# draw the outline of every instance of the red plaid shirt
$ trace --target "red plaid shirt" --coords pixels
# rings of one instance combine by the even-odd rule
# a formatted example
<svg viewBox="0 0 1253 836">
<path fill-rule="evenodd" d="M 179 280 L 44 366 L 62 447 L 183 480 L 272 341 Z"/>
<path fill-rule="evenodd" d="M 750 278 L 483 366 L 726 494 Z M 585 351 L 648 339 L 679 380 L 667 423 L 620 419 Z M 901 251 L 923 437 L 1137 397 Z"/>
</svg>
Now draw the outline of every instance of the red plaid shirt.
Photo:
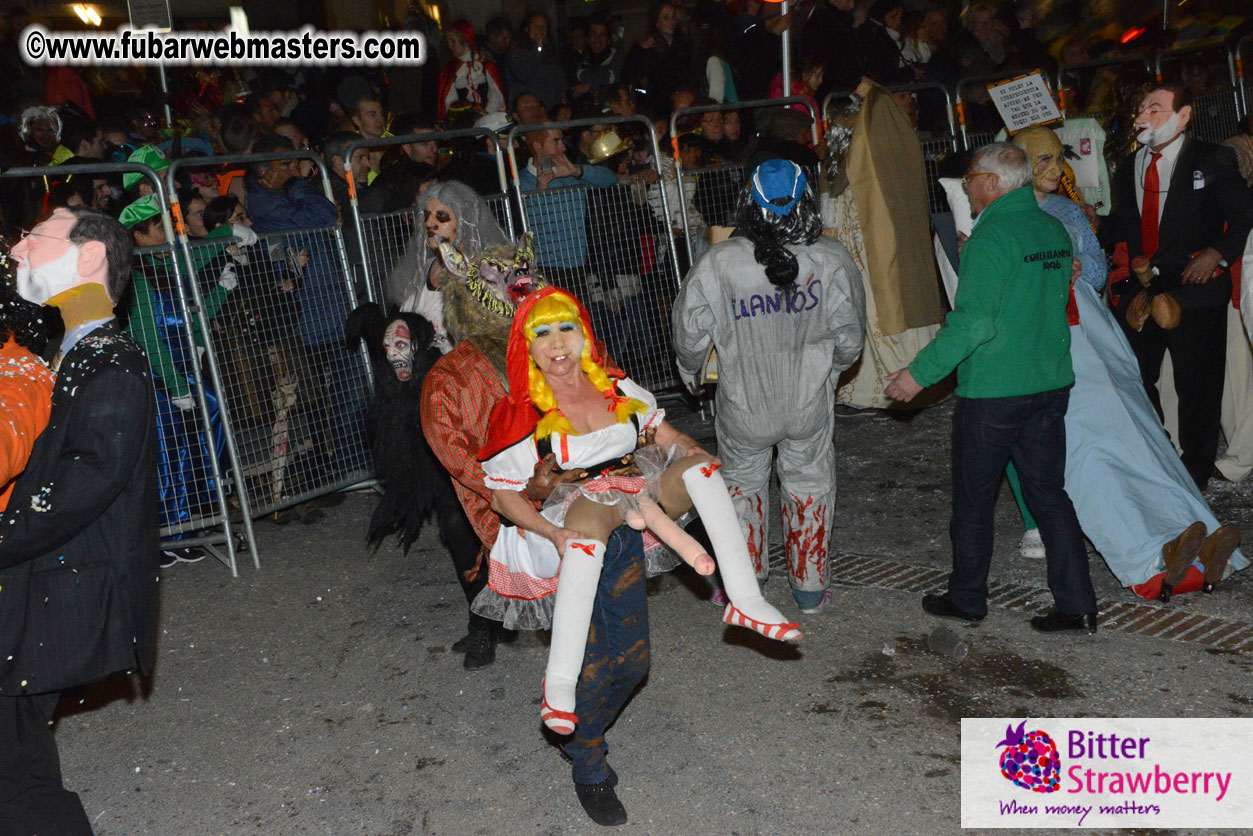
<svg viewBox="0 0 1253 836">
<path fill-rule="evenodd" d="M 423 431 L 432 450 L 452 476 L 455 492 L 486 551 L 490 552 L 499 531 L 499 519 L 490 506 L 490 491 L 484 484 L 484 474 L 476 455 L 486 438 L 490 413 L 493 406 L 507 395 L 504 380 L 482 353 L 468 342 L 461 342 L 450 352 L 438 360 L 426 376 L 423 384 L 421 414 Z"/>
</svg>

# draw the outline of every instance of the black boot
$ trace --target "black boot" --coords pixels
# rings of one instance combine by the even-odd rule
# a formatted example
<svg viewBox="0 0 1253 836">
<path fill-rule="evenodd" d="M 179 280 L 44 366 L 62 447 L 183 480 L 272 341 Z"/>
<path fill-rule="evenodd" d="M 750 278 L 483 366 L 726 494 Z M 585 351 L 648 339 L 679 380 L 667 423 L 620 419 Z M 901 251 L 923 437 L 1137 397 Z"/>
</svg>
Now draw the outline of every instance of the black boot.
<svg viewBox="0 0 1253 836">
<path fill-rule="evenodd" d="M 474 622 L 481 617 L 472 614 L 467 625 L 467 633 L 451 645 L 450 650 L 455 653 L 460 653 L 464 654 L 469 648 Z"/>
<path fill-rule="evenodd" d="M 467 670 L 477 670 L 492 664 L 495 659 L 495 653 L 498 640 L 498 624 L 490 620 L 475 616 L 471 622 L 469 632 L 466 638 L 466 647 L 463 667 Z"/>
</svg>

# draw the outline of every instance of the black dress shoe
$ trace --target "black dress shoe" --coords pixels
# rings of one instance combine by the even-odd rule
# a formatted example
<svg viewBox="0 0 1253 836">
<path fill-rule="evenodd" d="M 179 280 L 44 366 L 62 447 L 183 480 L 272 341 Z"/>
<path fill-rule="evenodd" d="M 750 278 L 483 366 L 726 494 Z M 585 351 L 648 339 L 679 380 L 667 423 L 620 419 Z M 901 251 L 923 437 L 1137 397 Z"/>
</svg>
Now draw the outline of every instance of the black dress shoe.
<svg viewBox="0 0 1253 836">
<path fill-rule="evenodd" d="M 615 826 L 627 823 L 628 817 L 625 808 L 617 797 L 612 783 L 607 779 L 595 784 L 575 784 L 576 794 L 585 811 L 594 823 L 604 826 Z"/>
<path fill-rule="evenodd" d="M 972 623 L 982 621 L 985 616 L 972 614 L 962 610 L 954 604 L 947 593 L 943 594 L 931 594 L 925 595 L 922 601 L 922 607 L 928 613 L 937 617 L 948 618 Z"/>
<path fill-rule="evenodd" d="M 1097 630 L 1097 617 L 1095 613 L 1068 615 L 1052 610 L 1046 615 L 1033 617 L 1030 621 L 1031 627 L 1037 631 L 1046 633 L 1063 632 L 1079 632 L 1093 635 Z"/>
</svg>

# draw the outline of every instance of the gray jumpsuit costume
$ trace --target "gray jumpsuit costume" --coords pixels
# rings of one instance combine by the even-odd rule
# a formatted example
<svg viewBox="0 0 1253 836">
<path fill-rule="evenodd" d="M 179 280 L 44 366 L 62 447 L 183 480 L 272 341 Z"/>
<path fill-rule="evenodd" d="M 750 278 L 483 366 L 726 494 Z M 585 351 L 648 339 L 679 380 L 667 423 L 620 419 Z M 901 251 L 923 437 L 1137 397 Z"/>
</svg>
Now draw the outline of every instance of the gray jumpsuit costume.
<svg viewBox="0 0 1253 836">
<path fill-rule="evenodd" d="M 833 436 L 835 391 L 838 375 L 858 358 L 865 338 L 865 302 L 863 284 L 848 250 L 835 239 L 823 236 L 810 245 L 788 245 L 800 265 L 796 284 L 782 289 L 771 284 L 748 239 L 734 237 L 711 248 L 689 272 L 673 308 L 673 336 L 679 366 L 693 373 L 700 368 L 711 343 L 718 352 L 719 383 L 716 398 L 718 451 L 759 579 L 767 577 L 768 487 L 773 448 L 779 448 L 778 470 L 783 493 L 783 526 L 790 581 L 794 592 L 822 592 L 829 582 L 828 550 L 835 493 L 835 469 Z"/>
</svg>

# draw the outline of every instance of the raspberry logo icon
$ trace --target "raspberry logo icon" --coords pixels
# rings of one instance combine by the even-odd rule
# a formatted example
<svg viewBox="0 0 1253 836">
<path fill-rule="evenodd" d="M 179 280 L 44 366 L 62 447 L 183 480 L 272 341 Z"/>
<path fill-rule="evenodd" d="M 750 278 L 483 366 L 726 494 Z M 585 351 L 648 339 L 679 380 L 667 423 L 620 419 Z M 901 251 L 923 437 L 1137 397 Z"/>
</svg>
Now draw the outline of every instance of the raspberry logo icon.
<svg viewBox="0 0 1253 836">
<path fill-rule="evenodd" d="M 999 762 L 1002 775 L 1014 784 L 1034 792 L 1049 793 L 1058 791 L 1060 782 L 1060 760 L 1057 747 L 1050 735 L 1040 729 L 1025 732 L 1026 720 L 1015 729 L 1012 725 L 1007 726 L 1005 739 L 996 745 L 1003 748 Z"/>
</svg>

